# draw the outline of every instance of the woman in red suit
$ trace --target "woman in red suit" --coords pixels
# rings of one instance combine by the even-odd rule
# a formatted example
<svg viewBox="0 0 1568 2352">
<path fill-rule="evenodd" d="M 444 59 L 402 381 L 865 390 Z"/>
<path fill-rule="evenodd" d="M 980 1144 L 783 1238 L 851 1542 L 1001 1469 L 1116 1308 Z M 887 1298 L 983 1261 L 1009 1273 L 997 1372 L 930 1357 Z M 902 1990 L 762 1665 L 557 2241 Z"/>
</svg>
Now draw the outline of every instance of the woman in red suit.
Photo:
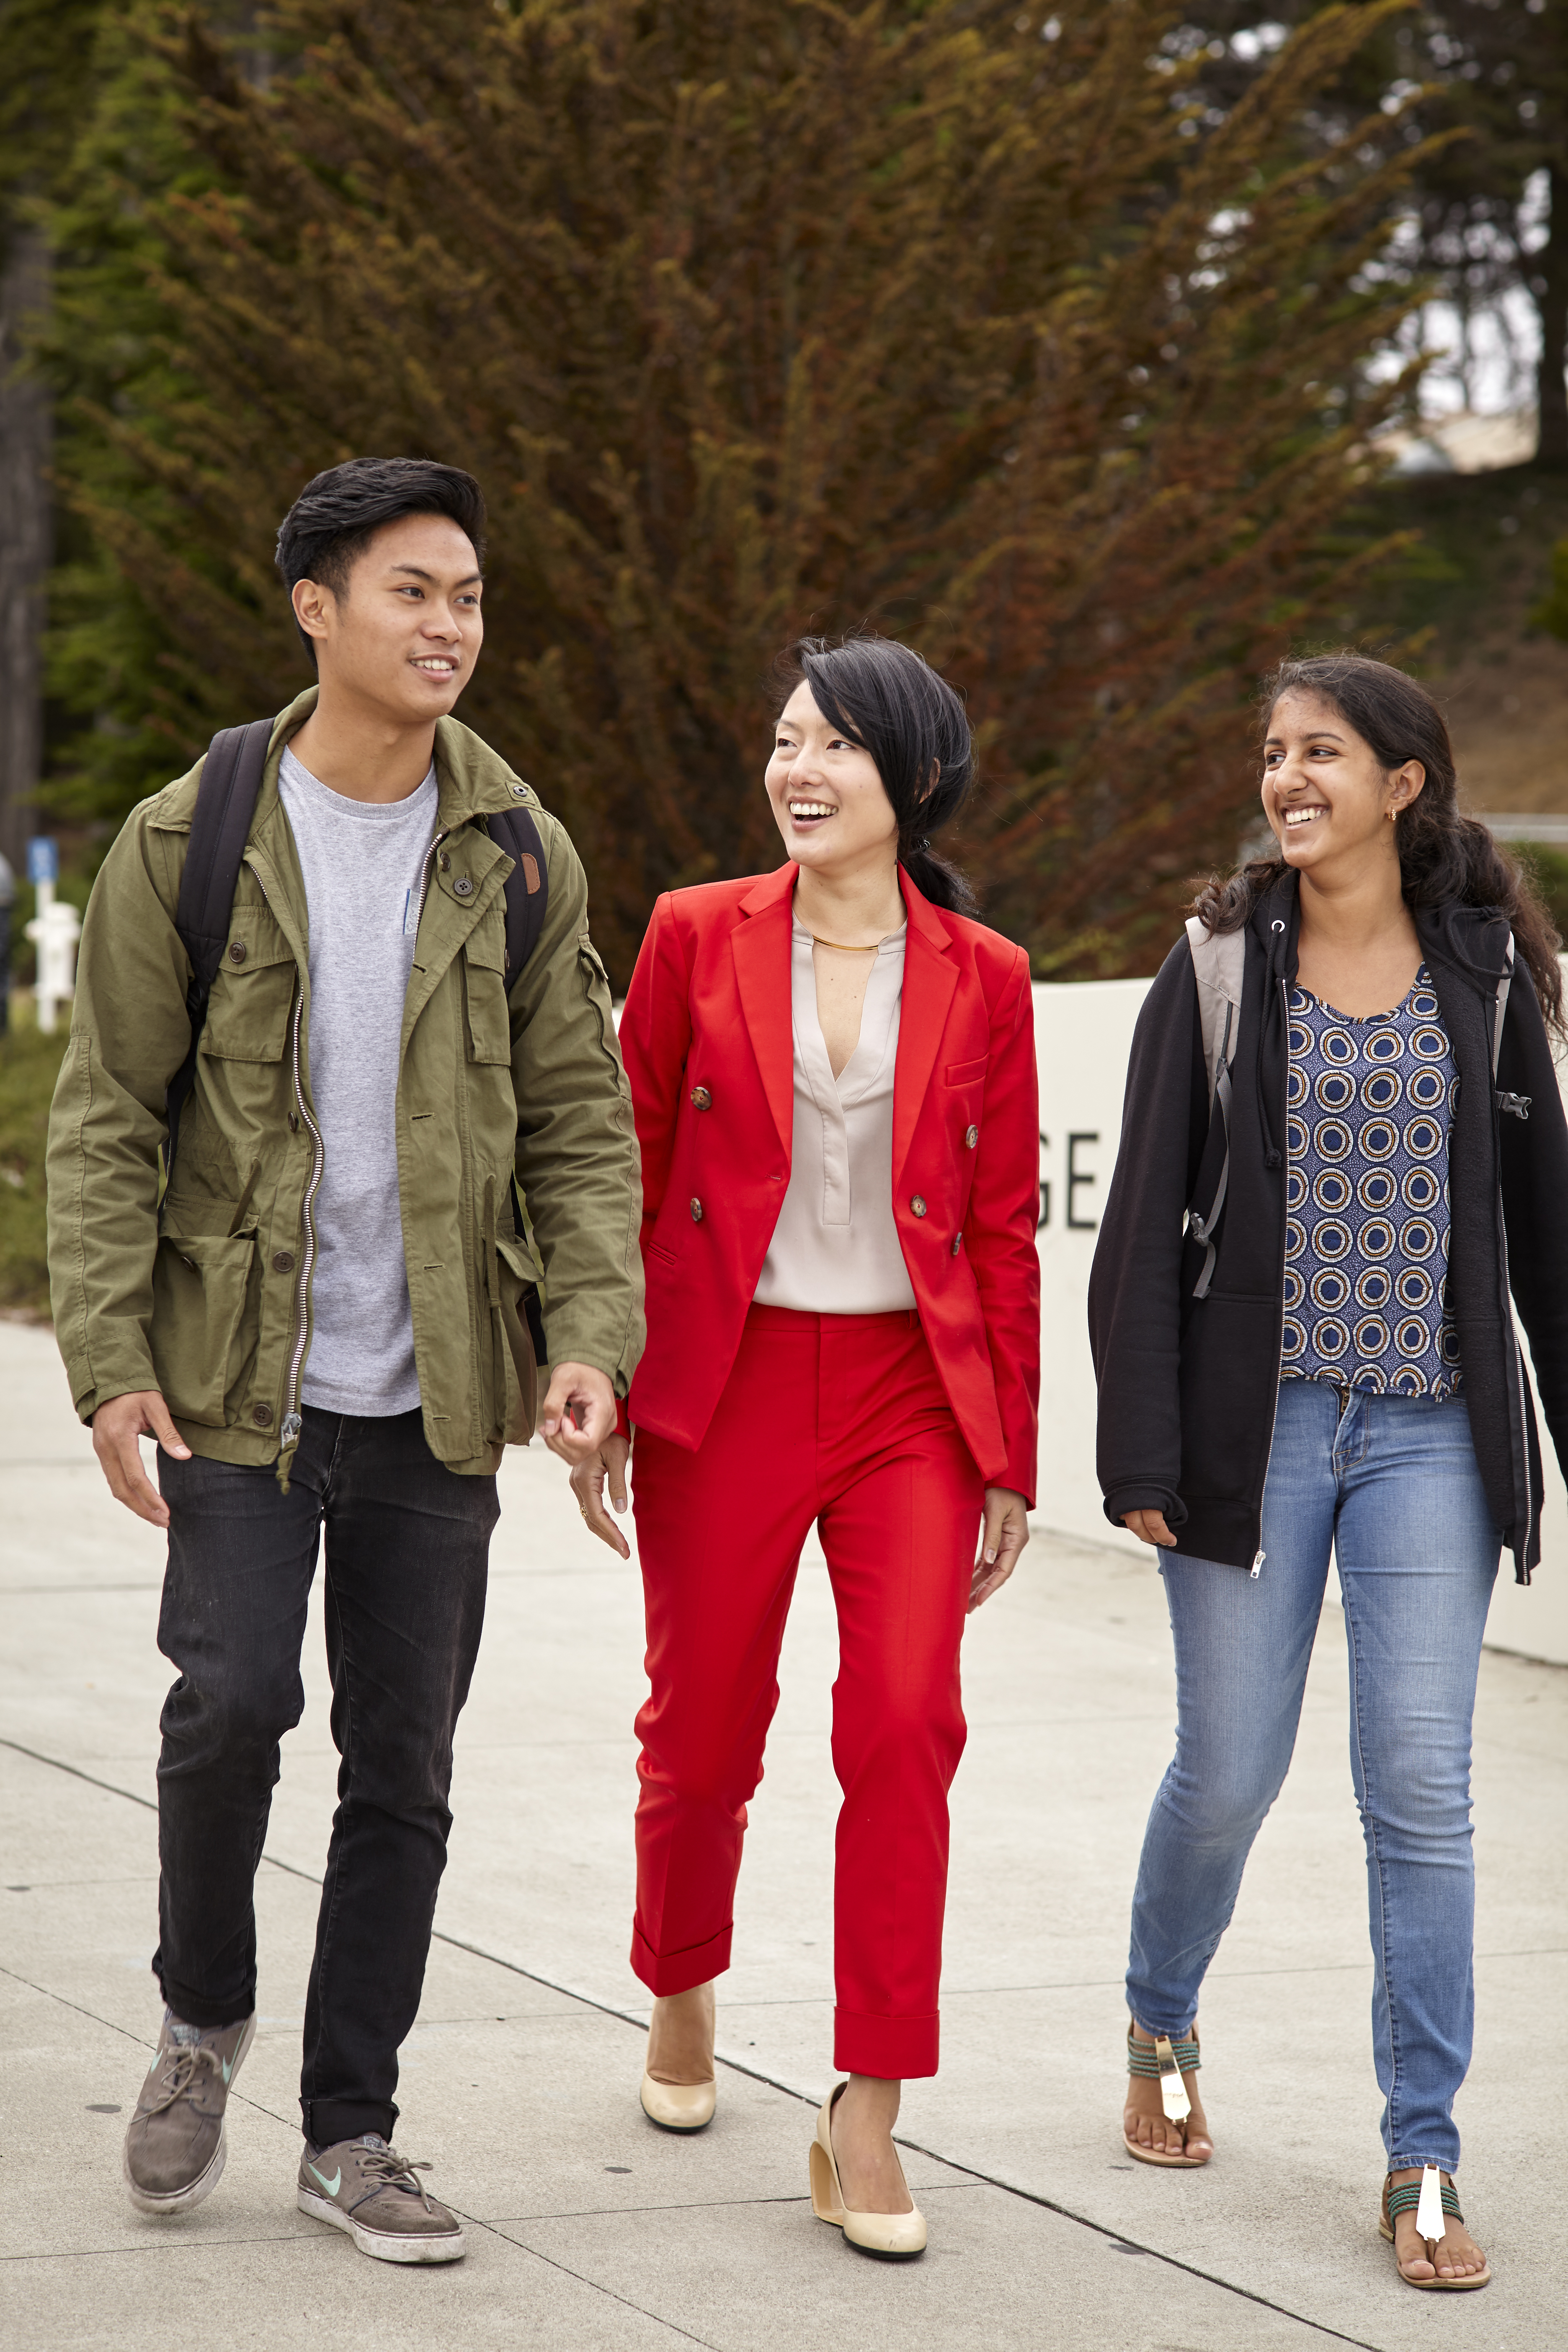
<svg viewBox="0 0 1568 2352">
<path fill-rule="evenodd" d="M 642 2104 L 656 2123 L 700 2129 L 714 2113 L 713 1980 L 728 1965 L 742 1835 L 777 1696 L 776 1662 L 801 1550 L 815 1520 L 826 1555 L 841 1633 L 831 1746 L 843 1796 L 836 1850 L 836 2063 L 850 2076 L 824 2105 L 810 2158 L 814 2211 L 873 2253 L 918 2254 L 926 2240 L 891 2141 L 902 2078 L 935 2074 L 950 1786 L 964 1741 L 958 1660 L 964 1617 L 1007 1578 L 1025 1543 L 1035 1478 L 1038 1373 L 1037 1124 L 1032 996 L 1026 955 L 967 916 L 973 900 L 927 839 L 957 814 L 973 775 L 969 730 L 959 697 L 908 647 L 865 636 L 794 647 L 765 787 L 790 860 L 772 874 L 674 892 L 658 899 L 628 992 L 620 1030 L 643 1158 L 648 1341 L 628 1399 L 636 1519 L 647 1604 L 650 1696 L 641 1711 L 634 1969 L 655 1997 Z M 588 1524 L 625 1553 L 602 1493 L 625 1508 L 626 1436 L 574 1475 Z"/>
</svg>

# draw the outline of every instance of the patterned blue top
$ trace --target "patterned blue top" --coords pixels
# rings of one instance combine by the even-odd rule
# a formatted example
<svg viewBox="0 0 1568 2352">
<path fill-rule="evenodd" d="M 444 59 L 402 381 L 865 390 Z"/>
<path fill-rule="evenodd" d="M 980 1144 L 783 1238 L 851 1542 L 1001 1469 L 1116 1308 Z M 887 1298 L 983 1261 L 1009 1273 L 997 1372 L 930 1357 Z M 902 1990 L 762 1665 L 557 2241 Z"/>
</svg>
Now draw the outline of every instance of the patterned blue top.
<svg viewBox="0 0 1568 2352">
<path fill-rule="evenodd" d="M 1297 985 L 1289 992 L 1286 1274 L 1281 1376 L 1316 1379 L 1373 1392 L 1436 1399 L 1453 1398 L 1461 1388 L 1458 1336 L 1447 1303 L 1449 1212 L 1448 1144 L 1458 1083 L 1451 1047 L 1425 963 L 1404 1003 L 1389 1013 L 1352 1020 Z"/>
</svg>

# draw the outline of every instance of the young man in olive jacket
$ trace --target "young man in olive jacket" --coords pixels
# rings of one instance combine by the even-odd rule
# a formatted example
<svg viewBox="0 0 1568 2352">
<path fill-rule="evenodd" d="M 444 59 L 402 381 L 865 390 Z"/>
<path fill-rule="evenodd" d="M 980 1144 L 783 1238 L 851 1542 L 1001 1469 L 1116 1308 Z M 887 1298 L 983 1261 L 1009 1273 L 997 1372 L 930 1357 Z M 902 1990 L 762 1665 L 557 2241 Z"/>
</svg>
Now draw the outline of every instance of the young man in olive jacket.
<svg viewBox="0 0 1568 2352">
<path fill-rule="evenodd" d="M 165 1191 L 168 1089 L 190 1051 L 190 961 L 174 920 L 202 767 L 138 806 L 105 860 L 84 924 L 73 1028 L 49 1129 L 50 1259 L 56 1325 L 78 1408 L 116 1497 L 170 1537 L 159 1644 L 179 1671 L 163 1708 L 159 1772 L 162 2036 L 125 2140 L 124 2178 L 140 2210 L 177 2216 L 203 2200 L 224 2168 L 224 2102 L 256 2030 L 255 1880 L 283 1734 L 302 1713 L 300 1660 L 309 1592 L 323 1530 L 333 1734 L 342 1759 L 305 2018 L 300 2205 L 384 2260 L 448 2261 L 463 2252 L 462 2229 L 392 2147 L 398 2050 L 417 2011 L 448 1829 L 452 1739 L 479 1643 L 501 1445 L 532 1425 L 534 1370 L 521 1307 L 525 1284 L 542 1276 L 551 1377 L 539 1423 L 553 1450 L 575 1461 L 610 1432 L 642 1344 L 638 1154 L 604 971 L 589 940 L 583 870 L 566 835 L 495 753 L 449 716 L 479 654 L 483 504 L 470 476 L 423 461 L 359 459 L 314 478 L 279 531 L 279 564 L 320 680 L 276 719 Z M 525 806 L 544 853 L 545 920 L 521 971 L 506 971 L 508 857 L 484 821 Z M 158 1486 L 143 1472 L 141 1436 L 158 1442 Z"/>
</svg>

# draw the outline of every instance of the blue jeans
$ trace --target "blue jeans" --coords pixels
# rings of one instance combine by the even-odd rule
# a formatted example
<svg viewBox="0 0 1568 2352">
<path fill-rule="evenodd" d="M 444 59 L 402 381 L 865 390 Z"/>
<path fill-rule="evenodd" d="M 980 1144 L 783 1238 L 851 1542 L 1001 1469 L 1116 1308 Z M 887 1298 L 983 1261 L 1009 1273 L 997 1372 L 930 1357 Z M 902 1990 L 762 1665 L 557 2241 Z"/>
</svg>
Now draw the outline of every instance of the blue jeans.
<svg viewBox="0 0 1568 2352">
<path fill-rule="evenodd" d="M 1232 1915 L 1247 1856 L 1289 1769 L 1332 1547 L 1337 1555 L 1351 1666 L 1351 1769 L 1366 1844 L 1373 1968 L 1373 2034 L 1389 2169 L 1430 2164 L 1455 2170 L 1460 2147 L 1451 2106 L 1469 2064 L 1473 2021 L 1473 1864 L 1469 1808 L 1471 1722 L 1480 1646 L 1501 1543 L 1479 1475 L 1463 1398 L 1439 1402 L 1342 1391 L 1319 1381 L 1282 1381 L 1263 1507 L 1263 1565 L 1258 1577 L 1219 1563 L 1168 1555 L 1161 1559 L 1176 1652 L 1178 1744 L 1150 1814 L 1134 1897 L 1127 1991 L 1130 2011 L 1147 2032 L 1174 2034 L 1191 2030 L 1203 1978 Z"/>
</svg>

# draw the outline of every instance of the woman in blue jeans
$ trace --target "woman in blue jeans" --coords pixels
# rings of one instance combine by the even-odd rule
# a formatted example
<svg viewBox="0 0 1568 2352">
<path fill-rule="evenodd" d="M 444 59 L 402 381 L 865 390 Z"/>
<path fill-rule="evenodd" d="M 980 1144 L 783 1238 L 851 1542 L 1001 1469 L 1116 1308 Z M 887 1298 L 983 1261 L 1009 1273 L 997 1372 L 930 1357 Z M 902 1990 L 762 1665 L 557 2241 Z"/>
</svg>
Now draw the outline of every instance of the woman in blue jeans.
<svg viewBox="0 0 1568 2352">
<path fill-rule="evenodd" d="M 1090 1324 L 1100 1391 L 1099 1465 L 1108 1517 L 1160 1549 L 1179 1681 L 1177 1745 L 1148 1822 L 1132 1906 L 1125 2147 L 1140 2162 L 1193 2168 L 1214 2153 L 1195 2084 L 1199 1989 L 1233 1911 L 1248 1851 L 1289 1764 L 1331 1550 L 1337 1559 L 1351 1664 L 1351 1767 L 1366 1845 L 1373 1975 L 1373 2034 L 1386 2160 L 1379 2221 L 1406 2284 L 1453 2291 L 1486 2285 L 1491 2270 L 1458 2210 L 1454 2102 L 1470 2060 L 1473 2010 L 1469 1755 L 1479 1654 L 1500 1550 L 1526 1584 L 1539 1558 L 1541 1454 L 1512 1315 L 1517 1307 L 1560 1462 L 1568 1449 L 1568 1139 L 1547 1030 L 1564 1031 L 1557 937 L 1524 877 L 1457 803 L 1454 761 L 1440 710 L 1422 688 L 1391 666 L 1350 654 L 1286 664 L 1268 686 L 1261 798 L 1279 852 L 1209 886 L 1144 1003 L 1131 1058 L 1121 1144 L 1090 1281 Z"/>
</svg>

